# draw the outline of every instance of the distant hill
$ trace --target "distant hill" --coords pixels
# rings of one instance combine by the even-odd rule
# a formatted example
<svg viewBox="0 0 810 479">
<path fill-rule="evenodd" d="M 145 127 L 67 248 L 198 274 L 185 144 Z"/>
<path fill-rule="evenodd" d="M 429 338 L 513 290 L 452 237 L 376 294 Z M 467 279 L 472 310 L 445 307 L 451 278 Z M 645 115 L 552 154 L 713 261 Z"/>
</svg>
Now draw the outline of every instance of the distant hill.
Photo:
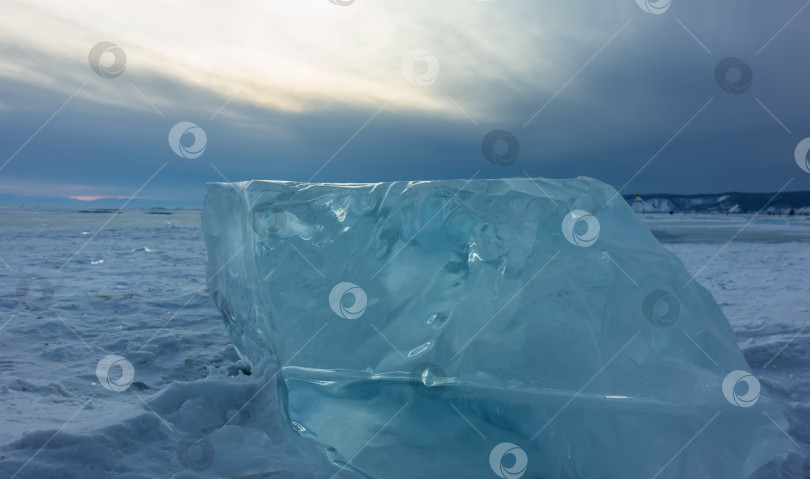
<svg viewBox="0 0 810 479">
<path fill-rule="evenodd" d="M 784 192 L 775 197 L 773 193 L 745 193 L 733 192 L 718 194 L 680 195 L 668 194 L 624 195 L 625 199 L 637 213 L 672 213 L 734 214 L 753 214 L 763 209 L 761 214 L 789 215 L 791 211 L 800 215 L 810 215 L 810 190 L 799 192 Z"/>
<path fill-rule="evenodd" d="M 119 208 L 127 202 L 127 198 L 104 198 L 88 201 L 62 197 L 34 196 L 26 196 L 0 193 L 0 205 L 12 205 L 16 206 L 20 205 L 35 206 L 74 206 L 92 208 L 106 207 L 107 208 Z M 135 198 L 127 203 L 127 208 L 171 207 L 174 208 L 191 208 L 198 209 L 202 207 L 202 202 L 158 199 L 139 199 Z"/>
<path fill-rule="evenodd" d="M 672 213 L 703 214 L 754 214 L 768 204 L 761 214 L 789 215 L 791 210 L 798 215 L 810 215 L 810 190 L 799 192 L 783 192 L 774 198 L 774 193 L 745 193 L 733 192 L 718 194 L 681 195 L 667 194 L 624 195 L 624 198 L 636 212 L 649 214 L 656 213 L 667 214 Z M 7 194 L 0 194 L 0 205 L 74 206 L 91 208 L 120 208 L 127 199 L 105 198 L 89 201 L 85 201 L 62 197 L 26 196 Z M 127 204 L 127 208 L 152 208 L 157 207 L 198 209 L 202 207 L 202 202 L 155 199 L 134 199 Z"/>
</svg>

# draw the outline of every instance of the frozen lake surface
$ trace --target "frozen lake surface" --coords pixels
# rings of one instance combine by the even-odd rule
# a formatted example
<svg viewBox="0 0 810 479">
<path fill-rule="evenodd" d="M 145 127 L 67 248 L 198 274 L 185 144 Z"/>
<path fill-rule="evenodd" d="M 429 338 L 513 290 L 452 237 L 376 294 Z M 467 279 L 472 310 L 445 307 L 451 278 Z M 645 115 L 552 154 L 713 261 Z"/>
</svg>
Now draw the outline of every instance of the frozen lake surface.
<svg viewBox="0 0 810 479">
<path fill-rule="evenodd" d="M 306 463 L 281 446 L 273 371 L 260 365 L 248 376 L 205 287 L 206 256 L 197 210 L 127 210 L 120 214 L 97 209 L 13 207 L 0 209 L 0 273 L 3 285 L 0 306 L 0 477 L 302 477 L 330 477 L 328 465 Z M 757 478 L 807 478 L 808 465 L 803 465 L 810 449 L 810 327 L 810 252 L 810 221 L 807 217 L 650 215 L 643 218 L 654 234 L 683 260 L 688 271 L 710 290 L 729 319 L 751 368 L 788 417 L 794 449 L 759 472 Z M 114 382 L 102 385 L 96 370 L 100 360 L 109 355 L 120 355 L 132 364 L 134 377 L 128 389 L 118 391 Z M 27 301 L 18 297 L 19 280 L 32 274 L 48 281 L 31 284 Z"/>
</svg>

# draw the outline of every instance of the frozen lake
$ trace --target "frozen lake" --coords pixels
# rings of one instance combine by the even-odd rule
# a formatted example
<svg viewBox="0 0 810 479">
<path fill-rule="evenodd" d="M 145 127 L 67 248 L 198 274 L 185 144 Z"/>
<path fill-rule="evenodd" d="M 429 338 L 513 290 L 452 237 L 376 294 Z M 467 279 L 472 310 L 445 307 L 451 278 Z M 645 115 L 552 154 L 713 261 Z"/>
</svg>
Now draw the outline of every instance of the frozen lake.
<svg viewBox="0 0 810 479">
<path fill-rule="evenodd" d="M 12 207 L 0 209 L 0 273 L 3 283 L 0 312 L 0 477 L 31 477 L 321 477 L 323 465 L 305 463 L 281 448 L 276 418 L 275 383 L 269 367 L 248 377 L 205 286 L 206 254 L 200 229 L 199 210 L 127 210 L 120 214 L 97 209 Z M 810 252 L 810 217 L 649 215 L 643 218 L 655 235 L 681 258 L 690 273 L 713 294 L 734 328 L 740 346 L 763 387 L 779 402 L 789 421 L 794 450 L 761 471 L 756 477 L 807 478 L 802 468 L 810 448 L 810 318 Z M 117 354 L 133 364 L 133 381 L 128 389 L 117 392 L 114 384 L 101 385 L 96 372 L 100 359 Z M 21 279 L 34 274 L 47 282 L 31 283 L 27 302 L 17 296 Z M 210 437 L 211 450 L 189 451 L 187 438 Z"/>
</svg>

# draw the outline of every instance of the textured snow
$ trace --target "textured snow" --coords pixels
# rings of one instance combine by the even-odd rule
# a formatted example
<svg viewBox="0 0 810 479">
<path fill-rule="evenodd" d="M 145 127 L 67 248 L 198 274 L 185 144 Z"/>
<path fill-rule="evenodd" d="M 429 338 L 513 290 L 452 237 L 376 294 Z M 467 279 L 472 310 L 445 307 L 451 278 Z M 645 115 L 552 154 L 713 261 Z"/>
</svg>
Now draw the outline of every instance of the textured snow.
<svg viewBox="0 0 810 479">
<path fill-rule="evenodd" d="M 177 211 L 167 217 L 130 209 L 112 219 L 106 214 L 77 214 L 76 209 L 0 208 L 0 276 L 4 285 L 0 305 L 0 477 L 39 478 L 265 477 L 328 478 L 337 470 L 281 449 L 282 436 L 272 367 L 258 365 L 250 377 L 239 370 L 245 367 L 226 335 L 226 329 L 204 285 L 206 258 L 197 211 Z M 801 466 L 810 449 L 810 335 L 805 327 L 810 317 L 810 287 L 806 280 L 810 258 L 810 227 L 804 218 L 792 218 L 786 228 L 752 223 L 730 245 L 723 247 L 750 217 L 666 215 L 644 217 L 645 222 L 685 264 L 712 293 L 731 322 L 740 348 L 767 392 L 776 400 L 790 422 L 788 431 L 796 444 L 753 476 L 759 478 L 805 479 Z M 135 376 L 131 387 L 118 393 L 102 388 L 96 376 L 97 363 L 108 354 L 118 354 L 133 362 Z M 22 275 L 40 274 L 54 286 L 54 302 L 45 310 L 28 309 L 14 292 Z M 215 452 L 210 466 L 205 455 L 185 466 L 176 453 L 184 438 L 207 434 Z M 107 221 L 111 220 L 59 274 L 57 270 Z M 479 477 L 498 477 L 486 469 Z M 782 347 L 781 355 L 764 367 Z M 101 257 L 105 263 L 90 265 Z"/>
<path fill-rule="evenodd" d="M 342 185 L 260 181 L 209 185 L 202 221 L 209 255 L 209 285 L 240 352 L 251 363 L 269 359 L 278 365 L 283 421 L 289 424 L 288 444 L 321 449 L 337 466 L 370 478 L 474 477 L 491 470 L 502 477 L 596 477 L 608 470 L 620 477 L 745 477 L 787 449 L 787 421 L 754 376 L 734 340 L 732 329 L 707 291 L 691 278 L 677 257 L 660 245 L 612 187 L 583 177 L 575 180 L 463 180 Z M 490 456 L 509 451 L 515 465 L 499 467 Z"/>
</svg>

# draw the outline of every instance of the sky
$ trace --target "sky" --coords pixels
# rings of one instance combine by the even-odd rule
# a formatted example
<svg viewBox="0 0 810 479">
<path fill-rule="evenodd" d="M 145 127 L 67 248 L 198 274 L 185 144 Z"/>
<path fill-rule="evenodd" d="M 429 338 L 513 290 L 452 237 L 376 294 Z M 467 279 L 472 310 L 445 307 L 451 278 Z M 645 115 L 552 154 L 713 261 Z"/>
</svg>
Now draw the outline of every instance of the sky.
<svg viewBox="0 0 810 479">
<path fill-rule="evenodd" d="M 810 175 L 797 165 L 796 148 L 810 133 L 810 0 L 575 0 L 567 2 L 539 0 L 407 0 L 308 0 L 223 2 L 219 0 L 125 1 L 4 0 L 0 10 L 0 193 L 31 196 L 110 197 L 202 201 L 205 182 L 265 179 L 328 182 L 366 182 L 455 178 L 550 177 L 590 176 L 615 186 L 622 194 L 810 191 Z"/>
</svg>

